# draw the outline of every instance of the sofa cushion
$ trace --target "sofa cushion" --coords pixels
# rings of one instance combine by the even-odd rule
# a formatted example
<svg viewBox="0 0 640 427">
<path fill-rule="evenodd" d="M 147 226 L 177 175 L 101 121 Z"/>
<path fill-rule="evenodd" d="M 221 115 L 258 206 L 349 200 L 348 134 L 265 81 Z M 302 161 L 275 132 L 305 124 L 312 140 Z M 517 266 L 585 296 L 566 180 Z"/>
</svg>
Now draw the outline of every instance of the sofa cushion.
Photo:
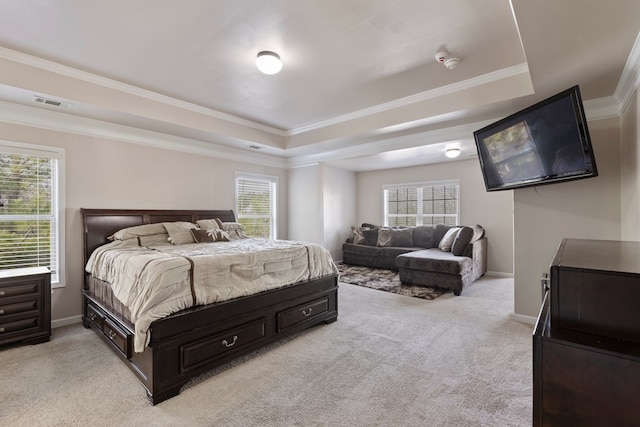
<svg viewBox="0 0 640 427">
<path fill-rule="evenodd" d="M 436 248 L 415 251 L 399 255 L 396 259 L 397 266 L 401 269 L 410 269 L 448 274 L 462 275 L 469 274 L 473 267 L 473 263 L 472 258 L 456 256 L 449 252 L 444 252 Z"/>
<path fill-rule="evenodd" d="M 375 228 L 362 230 L 362 236 L 363 234 L 365 241 L 361 244 L 364 244 L 370 246 L 375 246 L 377 245 L 378 237 L 378 229 L 376 226 Z"/>
<path fill-rule="evenodd" d="M 384 247 L 413 247 L 413 239 L 412 235 L 413 229 L 412 227 L 378 227 L 378 236 L 377 245 Z"/>
<path fill-rule="evenodd" d="M 470 243 L 474 233 L 473 229 L 466 226 L 460 228 L 455 237 L 451 247 L 451 253 L 457 256 L 462 256 L 468 244 Z"/>
<path fill-rule="evenodd" d="M 434 243 L 435 226 L 416 226 L 413 230 L 413 246 L 423 248 L 432 248 L 436 246 Z"/>
</svg>

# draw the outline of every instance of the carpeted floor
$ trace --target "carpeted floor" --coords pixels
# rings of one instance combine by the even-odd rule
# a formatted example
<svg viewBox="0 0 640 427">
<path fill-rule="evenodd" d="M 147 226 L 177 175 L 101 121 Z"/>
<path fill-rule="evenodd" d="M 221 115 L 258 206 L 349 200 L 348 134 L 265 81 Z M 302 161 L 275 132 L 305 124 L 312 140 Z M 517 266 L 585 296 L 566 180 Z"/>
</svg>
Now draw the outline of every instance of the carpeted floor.
<svg viewBox="0 0 640 427">
<path fill-rule="evenodd" d="M 184 387 L 180 395 L 155 406 L 150 405 L 138 380 L 95 334 L 78 324 L 56 329 L 50 342 L 32 346 L 16 346 L 0 350 L 0 425 L 5 426 L 243 426 L 448 426 L 530 426 L 532 410 L 531 327 L 511 320 L 513 308 L 513 279 L 484 277 L 470 285 L 458 298 L 449 293 L 434 300 L 417 299 L 347 284 L 339 285 L 339 320 L 329 325 L 323 324 L 201 376 Z"/>
<path fill-rule="evenodd" d="M 422 286 L 404 285 L 400 282 L 398 271 L 360 266 L 350 265 L 338 262 L 337 266 L 340 272 L 340 281 L 342 282 L 407 296 L 415 297 L 430 300 L 434 299 L 450 291 L 441 289 Z"/>
</svg>

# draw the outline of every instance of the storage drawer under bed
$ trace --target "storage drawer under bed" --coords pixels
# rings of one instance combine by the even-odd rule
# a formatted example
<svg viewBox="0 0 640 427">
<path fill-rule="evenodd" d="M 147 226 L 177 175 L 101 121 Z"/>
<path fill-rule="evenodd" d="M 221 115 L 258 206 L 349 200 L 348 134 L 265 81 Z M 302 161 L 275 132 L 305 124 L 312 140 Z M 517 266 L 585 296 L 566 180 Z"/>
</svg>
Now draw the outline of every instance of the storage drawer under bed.
<svg viewBox="0 0 640 427">
<path fill-rule="evenodd" d="M 278 313 L 277 318 L 277 327 L 279 332 L 295 326 L 304 322 L 309 321 L 329 311 L 329 299 L 325 295 L 325 297 L 288 309 Z"/>
</svg>

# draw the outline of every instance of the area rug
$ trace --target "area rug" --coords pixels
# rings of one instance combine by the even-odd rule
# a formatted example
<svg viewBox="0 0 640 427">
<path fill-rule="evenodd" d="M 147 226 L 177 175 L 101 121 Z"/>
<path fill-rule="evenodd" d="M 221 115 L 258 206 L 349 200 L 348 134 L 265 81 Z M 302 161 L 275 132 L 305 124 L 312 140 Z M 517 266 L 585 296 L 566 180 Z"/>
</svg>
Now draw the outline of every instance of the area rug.
<svg viewBox="0 0 640 427">
<path fill-rule="evenodd" d="M 400 281 L 398 271 L 350 265 L 338 262 L 337 266 L 340 272 L 340 282 L 352 284 L 402 295 L 425 299 L 432 300 L 450 291 L 437 288 L 411 285 L 403 285 Z"/>
</svg>

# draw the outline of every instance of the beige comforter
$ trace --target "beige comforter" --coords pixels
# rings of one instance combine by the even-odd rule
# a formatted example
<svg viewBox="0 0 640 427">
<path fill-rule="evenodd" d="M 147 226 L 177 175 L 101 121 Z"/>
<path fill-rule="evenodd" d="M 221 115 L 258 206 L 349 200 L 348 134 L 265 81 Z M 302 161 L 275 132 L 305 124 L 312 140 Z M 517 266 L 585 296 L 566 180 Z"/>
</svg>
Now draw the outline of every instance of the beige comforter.
<svg viewBox="0 0 640 427">
<path fill-rule="evenodd" d="M 226 242 L 205 243 L 143 247 L 138 246 L 137 239 L 111 242 L 96 249 L 92 254 L 85 269 L 96 278 L 110 283 L 115 297 L 129 308 L 135 327 L 134 351 L 143 352 L 150 339 L 149 325 L 154 321 L 191 306 L 208 304 L 248 295 L 324 276 L 339 273 L 328 251 L 316 244 L 293 241 L 260 239 L 249 238 Z"/>
</svg>

